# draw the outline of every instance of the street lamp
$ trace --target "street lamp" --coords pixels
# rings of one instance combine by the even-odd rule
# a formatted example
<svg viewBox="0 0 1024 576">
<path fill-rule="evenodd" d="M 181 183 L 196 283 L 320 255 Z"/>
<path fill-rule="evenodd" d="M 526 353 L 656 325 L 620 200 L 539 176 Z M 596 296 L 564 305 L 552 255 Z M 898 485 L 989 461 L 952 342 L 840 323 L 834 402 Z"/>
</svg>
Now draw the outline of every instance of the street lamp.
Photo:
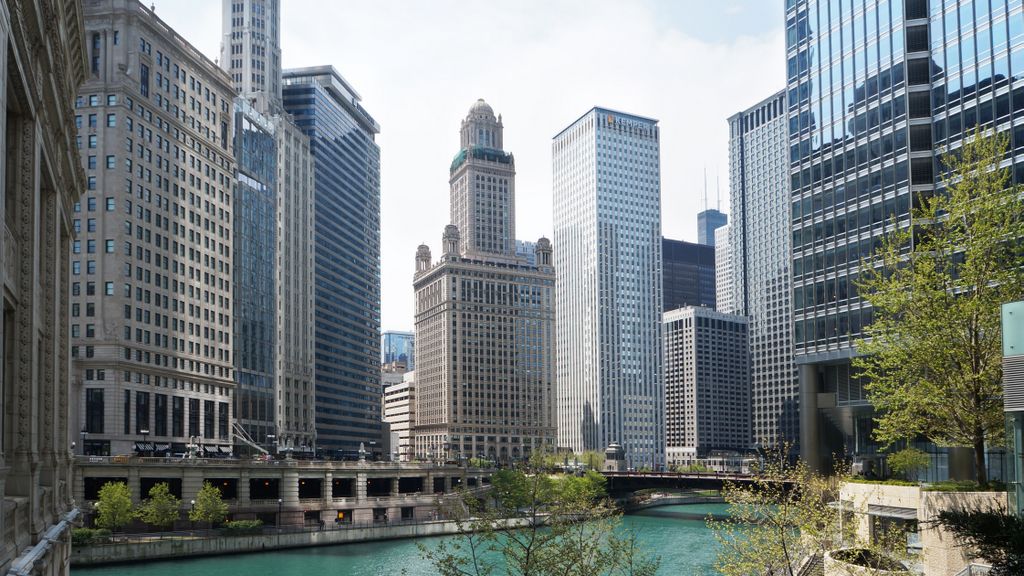
<svg viewBox="0 0 1024 576">
<path fill-rule="evenodd" d="M 147 448 L 146 439 L 150 432 L 149 428 L 144 428 L 139 430 L 139 431 L 143 438 L 143 452 L 145 456 L 149 452 Z"/>
<path fill-rule="evenodd" d="M 85 445 L 86 439 L 88 433 L 86 428 L 83 428 L 80 433 L 81 438 L 82 450 L 82 455 L 85 456 L 86 454 L 86 449 Z"/>
<path fill-rule="evenodd" d="M 372 441 L 368 442 L 370 443 L 370 449 L 371 461 L 376 461 L 377 459 L 376 453 L 375 450 L 376 441 Z"/>
<path fill-rule="evenodd" d="M 190 519 L 190 531 L 194 531 L 194 523 L 193 516 L 196 502 L 193 498 L 190 502 L 191 505 L 189 517 Z"/>
<path fill-rule="evenodd" d="M 272 446 L 276 446 L 277 444 L 276 435 L 274 434 L 267 434 L 266 436 L 267 444 L 268 448 Z M 276 453 L 277 451 L 275 448 L 274 452 Z"/>
<path fill-rule="evenodd" d="M 282 508 L 283 500 L 280 498 L 278 498 L 278 514 L 277 519 L 278 531 L 279 533 L 281 529 L 282 517 Z"/>
</svg>

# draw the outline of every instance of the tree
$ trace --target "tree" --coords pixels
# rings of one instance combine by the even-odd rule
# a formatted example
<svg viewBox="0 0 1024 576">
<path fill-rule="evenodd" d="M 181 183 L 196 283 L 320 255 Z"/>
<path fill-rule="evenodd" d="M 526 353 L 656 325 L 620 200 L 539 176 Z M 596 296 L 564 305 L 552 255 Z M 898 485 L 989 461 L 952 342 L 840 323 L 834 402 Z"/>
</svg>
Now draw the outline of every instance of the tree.
<svg viewBox="0 0 1024 576">
<path fill-rule="evenodd" d="M 652 576 L 660 563 L 642 551 L 634 534 L 624 533 L 620 526 L 618 513 L 607 497 L 604 477 L 592 471 L 580 476 L 551 476 L 528 467 L 524 470 L 502 470 L 492 475 L 492 489 L 485 500 L 465 493 L 449 513 L 456 521 L 463 535 L 443 541 L 433 548 L 419 545 L 422 554 L 442 576 L 495 576 L 499 575 L 534 576 Z"/>
<path fill-rule="evenodd" d="M 935 522 L 939 526 L 953 533 L 960 544 L 970 549 L 972 556 L 983 558 L 992 564 L 991 576 L 1007 576 L 1024 573 L 1024 518 L 1000 510 L 966 509 L 941 510 Z"/>
<path fill-rule="evenodd" d="M 801 462 L 788 464 L 788 447 L 768 451 L 757 475 L 748 483 L 725 482 L 722 495 L 729 504 L 728 517 L 724 519 L 709 519 L 707 523 L 721 547 L 714 568 L 724 576 L 746 576 L 753 574 L 768 576 L 794 575 L 793 567 L 804 557 L 813 554 L 823 555 L 840 541 L 841 511 L 828 504 L 839 500 L 839 489 L 847 476 L 839 471 L 830 477 L 818 474 Z"/>
<path fill-rule="evenodd" d="M 226 518 L 228 511 L 228 506 L 223 500 L 219 489 L 208 482 L 204 482 L 203 486 L 197 495 L 194 508 L 189 513 L 189 519 L 192 521 L 203 521 L 208 522 L 211 526 L 221 522 Z"/>
<path fill-rule="evenodd" d="M 101 487 L 96 507 L 98 514 L 94 524 L 100 527 L 116 531 L 129 523 L 135 516 L 129 490 L 125 482 L 107 482 Z"/>
<path fill-rule="evenodd" d="M 978 484 L 988 484 L 984 462 L 986 445 L 1001 445 L 1005 436 L 1002 410 L 1000 304 L 1021 298 L 1024 279 L 1024 204 L 1018 188 L 1010 184 L 1010 170 L 997 168 L 1009 142 L 1005 135 L 985 135 L 978 130 L 964 138 L 962 148 L 942 156 L 944 190 L 918 198 L 912 216 L 913 227 L 899 227 L 894 223 L 873 258 L 862 263 L 857 289 L 873 309 L 874 319 L 857 345 L 860 355 L 853 363 L 867 380 L 868 398 L 877 411 L 875 438 L 886 445 L 922 436 L 939 445 L 972 447 Z"/>
<path fill-rule="evenodd" d="M 138 513 L 138 517 L 148 524 L 164 529 L 171 527 L 180 516 L 180 499 L 170 493 L 168 484 L 163 482 L 155 485 L 149 490 L 149 498 L 143 502 Z"/>
<path fill-rule="evenodd" d="M 890 468 L 895 472 L 901 475 L 908 480 L 915 480 L 918 473 L 929 465 L 930 461 L 929 455 L 923 451 L 912 447 L 908 447 L 888 455 L 887 460 Z"/>
</svg>

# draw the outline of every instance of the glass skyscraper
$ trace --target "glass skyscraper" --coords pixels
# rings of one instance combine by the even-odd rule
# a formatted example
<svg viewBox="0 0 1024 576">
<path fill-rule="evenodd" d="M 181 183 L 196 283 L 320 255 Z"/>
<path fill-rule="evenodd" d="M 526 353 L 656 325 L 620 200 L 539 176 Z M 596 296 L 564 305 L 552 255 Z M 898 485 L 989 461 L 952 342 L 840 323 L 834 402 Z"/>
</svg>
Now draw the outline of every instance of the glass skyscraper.
<svg viewBox="0 0 1024 576">
<path fill-rule="evenodd" d="M 925 0 L 785 0 L 793 265 L 794 348 L 800 376 L 801 432 L 803 455 L 815 463 L 833 451 L 846 449 L 861 454 L 873 454 L 871 413 L 862 381 L 849 371 L 854 341 L 872 320 L 872 310 L 858 298 L 854 283 L 861 258 L 869 258 L 892 226 L 908 227 L 915 198 L 932 193 L 940 181 L 936 160 L 943 149 L 957 149 L 964 134 L 979 125 L 1013 133 L 1013 147 L 1003 165 L 1012 164 L 1024 140 L 1024 23 L 1021 4 L 1004 0 L 953 1 Z M 1024 182 L 1024 162 L 1014 166 L 1014 181 Z M 936 470 L 945 465 L 939 458 Z"/>
<path fill-rule="evenodd" d="M 683 241 L 662 238 L 663 269 L 663 311 L 668 311 L 687 306 L 716 308 L 715 247 Z"/>
<path fill-rule="evenodd" d="M 728 225 L 728 215 L 723 213 L 716 209 L 708 209 L 698 213 L 698 243 L 703 245 L 716 246 L 715 231 L 720 228 Z"/>
<path fill-rule="evenodd" d="M 410 332 L 396 331 L 384 331 L 381 335 L 381 364 L 390 364 L 394 362 L 404 363 L 408 371 L 414 370 L 414 333 Z"/>
<path fill-rule="evenodd" d="M 557 327 L 557 408 L 559 445 L 577 450 L 603 450 L 614 441 L 624 448 L 628 467 L 657 467 L 665 464 L 664 385 L 661 376 L 662 255 L 660 188 L 660 132 L 656 120 L 595 107 L 555 136 L 553 144 L 554 253 L 557 278 L 556 303 Z"/>
<path fill-rule="evenodd" d="M 379 348 L 380 328 L 380 150 L 374 139 L 380 128 L 360 103 L 360 97 L 332 66 L 285 70 L 283 88 L 284 106 L 310 140 L 315 170 L 315 210 L 314 225 L 315 247 L 315 419 L 318 450 L 358 450 L 361 443 L 382 440 Z"/>
<path fill-rule="evenodd" d="M 234 196 L 234 243 L 233 266 L 234 350 L 236 390 L 234 396 L 234 410 L 237 422 L 254 441 L 265 444 L 269 435 L 275 435 L 274 392 L 276 354 L 276 298 L 275 281 L 276 231 L 276 193 L 275 184 L 277 153 L 273 124 L 243 99 L 235 99 L 233 110 L 235 119 L 234 150 L 237 162 L 237 184 Z"/>
</svg>

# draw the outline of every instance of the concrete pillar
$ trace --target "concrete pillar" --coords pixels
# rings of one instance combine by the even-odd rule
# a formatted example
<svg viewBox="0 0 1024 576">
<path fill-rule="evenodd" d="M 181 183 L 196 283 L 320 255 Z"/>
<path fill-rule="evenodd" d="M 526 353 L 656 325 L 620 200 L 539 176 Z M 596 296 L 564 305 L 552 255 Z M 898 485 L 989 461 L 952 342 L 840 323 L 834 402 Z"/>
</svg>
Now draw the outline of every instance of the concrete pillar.
<svg viewBox="0 0 1024 576">
<path fill-rule="evenodd" d="M 799 365 L 799 385 L 800 397 L 799 401 L 800 425 L 800 457 L 813 470 L 823 471 L 823 464 L 820 453 L 819 414 L 817 404 L 818 384 L 817 379 L 817 367 L 812 364 Z"/>
<path fill-rule="evenodd" d="M 396 477 L 391 479 L 391 497 L 395 497 L 399 495 L 399 479 L 400 478 Z"/>
<path fill-rule="evenodd" d="M 364 472 L 360 472 L 355 477 L 354 482 L 355 484 L 353 492 L 358 503 L 364 503 L 367 497 L 367 474 Z"/>
<path fill-rule="evenodd" d="M 333 475 L 332 471 L 327 471 L 324 475 L 322 486 L 321 497 L 324 501 L 331 501 L 333 497 L 332 495 Z"/>
<path fill-rule="evenodd" d="M 299 506 L 298 489 L 298 474 L 297 470 L 285 470 L 281 476 L 279 487 L 279 496 L 283 501 L 283 507 L 286 509 L 294 509 Z"/>
<path fill-rule="evenodd" d="M 140 477 L 141 477 L 140 468 L 135 466 L 128 467 L 127 484 L 132 501 L 137 503 L 146 498 L 148 496 L 140 493 L 141 488 Z"/>
<path fill-rule="evenodd" d="M 242 468 L 237 487 L 237 502 L 240 507 L 247 507 L 251 506 L 250 477 L 249 469 Z"/>
</svg>

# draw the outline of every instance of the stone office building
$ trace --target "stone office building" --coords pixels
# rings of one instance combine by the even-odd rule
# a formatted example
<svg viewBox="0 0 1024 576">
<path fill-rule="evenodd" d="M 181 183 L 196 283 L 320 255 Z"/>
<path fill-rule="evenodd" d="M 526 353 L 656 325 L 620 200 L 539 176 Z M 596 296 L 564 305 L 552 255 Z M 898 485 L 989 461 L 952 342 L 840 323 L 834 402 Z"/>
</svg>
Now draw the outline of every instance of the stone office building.
<svg viewBox="0 0 1024 576">
<path fill-rule="evenodd" d="M 520 460 L 541 449 L 555 449 L 554 395 L 554 273 L 551 242 L 544 237 L 536 243 L 536 266 L 515 253 L 515 168 L 513 155 L 503 150 L 503 123 L 488 104 L 478 99 L 461 125 L 461 148 L 450 168 L 451 222 L 444 230 L 442 260 L 433 264 L 429 248 L 422 244 L 417 251 L 414 281 L 416 297 L 415 341 L 416 345 L 414 449 L 416 456 L 450 459 L 481 457 L 504 462 Z"/>
<path fill-rule="evenodd" d="M 137 0 L 90 0 L 83 5 L 90 66 L 75 105 L 79 152 L 88 183 L 75 209 L 73 224 L 76 235 L 71 251 L 71 325 L 75 430 L 80 432 L 84 454 L 156 454 L 184 452 L 191 438 L 205 452 L 230 453 L 233 388 L 232 323 L 232 199 L 235 189 L 235 162 L 231 144 L 233 89 L 227 75 Z"/>
<path fill-rule="evenodd" d="M 67 575 L 70 550 L 67 533 L 79 513 L 73 507 L 70 443 L 77 435 L 69 425 L 69 415 L 76 400 L 69 396 L 69 246 L 73 236 L 72 209 L 86 183 L 74 146 L 73 100 L 87 68 L 80 2 L 59 0 L 41 3 L 11 0 L 0 3 L 0 95 L 5 113 L 0 133 L 3 160 L 0 164 L 0 182 L 4 182 L 0 213 L 0 421 L 0 574 Z"/>
</svg>

